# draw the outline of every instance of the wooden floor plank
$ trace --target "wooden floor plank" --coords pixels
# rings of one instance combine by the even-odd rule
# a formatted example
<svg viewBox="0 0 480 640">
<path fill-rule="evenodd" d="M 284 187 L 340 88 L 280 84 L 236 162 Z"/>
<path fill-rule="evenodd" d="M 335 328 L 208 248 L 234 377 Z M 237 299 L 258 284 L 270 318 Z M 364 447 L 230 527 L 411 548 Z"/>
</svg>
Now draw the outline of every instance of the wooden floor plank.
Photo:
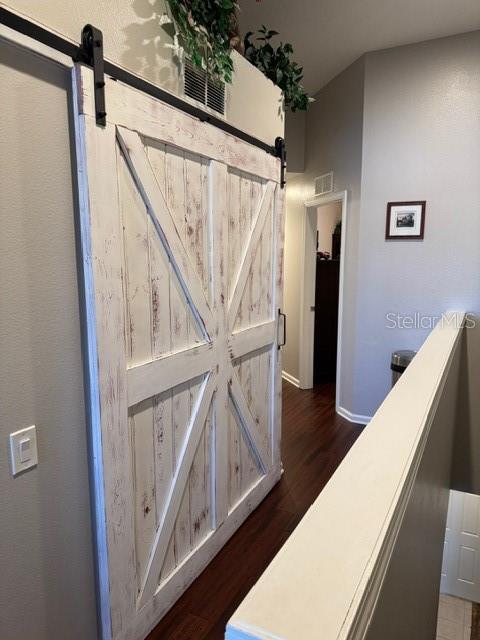
<svg viewBox="0 0 480 640">
<path fill-rule="evenodd" d="M 335 414 L 335 389 L 333 384 L 321 384 L 312 390 L 302 391 L 284 382 L 282 456 L 285 472 L 280 482 L 245 522 L 199 577 L 184 594 L 149 636 L 147 640 L 223 640 L 226 623 L 240 603 L 282 546 L 312 503 L 326 484 L 361 432 L 361 427 L 352 424 Z"/>
</svg>

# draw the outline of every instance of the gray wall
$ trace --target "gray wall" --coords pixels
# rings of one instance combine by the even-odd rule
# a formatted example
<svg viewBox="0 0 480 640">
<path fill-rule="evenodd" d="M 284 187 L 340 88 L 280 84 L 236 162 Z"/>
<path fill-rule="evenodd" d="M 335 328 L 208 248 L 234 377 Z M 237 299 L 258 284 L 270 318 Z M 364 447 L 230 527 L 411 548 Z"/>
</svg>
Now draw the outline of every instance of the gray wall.
<svg viewBox="0 0 480 640">
<path fill-rule="evenodd" d="M 289 321 L 289 332 L 287 345 L 284 354 L 284 370 L 297 378 L 299 374 L 299 321 L 300 293 L 303 277 L 300 267 L 302 244 L 302 219 L 305 214 L 303 202 L 314 195 L 314 178 L 331 170 L 335 171 L 335 190 L 348 189 L 349 202 L 348 214 L 349 218 L 345 283 L 344 329 L 343 333 L 344 359 L 341 404 L 347 403 L 346 409 L 350 409 L 351 388 L 351 373 L 354 339 L 357 245 L 360 198 L 363 109 L 364 58 L 352 65 L 318 93 L 307 114 L 306 128 L 305 173 L 288 181 L 287 193 L 286 238 L 285 245 L 285 305 Z"/>
<path fill-rule="evenodd" d="M 361 212 L 359 232 L 357 328 L 353 375 L 354 381 L 353 412 L 372 416 L 389 389 L 389 354 L 395 348 L 419 348 L 431 329 L 389 329 L 385 317 L 387 313 L 434 315 L 456 308 L 476 311 L 480 310 L 480 143 L 480 32 L 467 34 L 369 54 L 366 58 Z M 384 241 L 386 202 L 398 200 L 427 200 L 425 237 L 423 241 Z"/>
<path fill-rule="evenodd" d="M 0 47 L 0 84 L 2 88 L 2 107 L 0 113 L 0 292 L 0 560 L 0 639 L 7 640 L 94 640 L 97 636 L 86 447 L 86 439 L 77 284 L 67 90 L 69 78 L 65 71 L 2 43 Z M 10 473 L 7 444 L 8 433 L 32 424 L 38 425 L 39 466 L 14 479 Z"/>
<path fill-rule="evenodd" d="M 391 351 L 398 348 L 418 349 L 435 323 L 428 320 L 425 328 L 411 329 L 389 328 L 386 314 L 437 316 L 448 309 L 465 309 L 476 313 L 480 312 L 480 288 L 477 275 L 480 270 L 480 78 L 480 35 L 476 32 L 367 54 L 320 91 L 307 116 L 305 173 L 289 181 L 287 195 L 285 298 L 289 322 L 289 342 L 285 351 L 284 370 L 298 378 L 299 327 L 298 323 L 301 283 L 300 262 L 303 201 L 313 194 L 312 180 L 315 176 L 334 169 L 336 190 L 348 188 L 350 201 L 346 267 L 341 406 L 355 415 L 373 415 L 390 388 L 389 358 Z M 385 241 L 386 202 L 397 200 L 427 200 L 425 241 Z"/>
<path fill-rule="evenodd" d="M 302 173 L 305 169 L 305 146 L 306 120 L 307 114 L 303 111 L 299 111 L 295 112 L 287 111 L 285 115 L 285 137 L 287 152 L 287 183 L 292 176 L 290 174 Z"/>
</svg>

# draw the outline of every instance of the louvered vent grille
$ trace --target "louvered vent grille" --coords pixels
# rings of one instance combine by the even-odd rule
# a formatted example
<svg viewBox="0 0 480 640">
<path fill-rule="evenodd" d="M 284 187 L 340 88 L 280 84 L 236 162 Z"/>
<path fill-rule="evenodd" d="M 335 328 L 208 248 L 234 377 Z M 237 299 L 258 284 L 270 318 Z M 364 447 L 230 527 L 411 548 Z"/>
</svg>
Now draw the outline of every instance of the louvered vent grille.
<svg viewBox="0 0 480 640">
<path fill-rule="evenodd" d="M 225 85 L 222 83 L 216 82 L 209 80 L 207 84 L 207 106 L 212 109 L 223 115 L 225 114 Z"/>
<path fill-rule="evenodd" d="M 332 193 L 334 189 L 334 175 L 333 171 L 315 178 L 315 195 L 322 195 Z"/>
<path fill-rule="evenodd" d="M 197 67 L 188 59 L 186 59 L 184 73 L 184 91 L 185 95 L 193 99 L 225 116 L 225 85 L 209 78 L 205 70 Z"/>
</svg>

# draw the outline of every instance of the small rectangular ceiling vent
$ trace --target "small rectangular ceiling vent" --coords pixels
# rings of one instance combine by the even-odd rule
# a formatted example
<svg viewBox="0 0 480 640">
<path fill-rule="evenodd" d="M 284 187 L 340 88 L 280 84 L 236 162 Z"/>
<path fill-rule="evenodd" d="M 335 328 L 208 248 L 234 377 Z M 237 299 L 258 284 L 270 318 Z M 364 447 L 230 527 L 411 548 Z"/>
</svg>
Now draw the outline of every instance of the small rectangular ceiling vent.
<svg viewBox="0 0 480 640">
<path fill-rule="evenodd" d="M 225 84 L 217 81 L 210 78 L 205 70 L 194 65 L 190 59 L 186 58 L 184 70 L 184 94 L 202 104 L 219 113 L 225 116 Z"/>
<path fill-rule="evenodd" d="M 323 195 L 334 192 L 334 172 L 332 171 L 315 178 L 315 195 Z"/>
</svg>

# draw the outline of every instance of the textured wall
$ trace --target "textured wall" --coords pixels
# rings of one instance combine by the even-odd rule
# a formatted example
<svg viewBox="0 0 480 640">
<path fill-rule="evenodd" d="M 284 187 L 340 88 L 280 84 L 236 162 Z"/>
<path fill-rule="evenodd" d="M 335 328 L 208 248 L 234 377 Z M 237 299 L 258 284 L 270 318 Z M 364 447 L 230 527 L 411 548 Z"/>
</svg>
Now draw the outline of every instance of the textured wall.
<svg viewBox="0 0 480 640">
<path fill-rule="evenodd" d="M 344 325 L 343 330 L 344 359 L 341 404 L 350 410 L 349 401 L 351 394 L 351 371 L 354 344 L 356 244 L 360 193 L 363 114 L 363 92 L 364 62 L 361 58 L 318 93 L 307 114 L 306 128 L 305 173 L 289 180 L 287 187 L 287 203 L 285 257 L 285 303 L 289 324 L 289 337 L 284 354 L 283 369 L 296 378 L 299 374 L 299 340 L 300 332 L 299 321 L 300 295 L 303 277 L 301 270 L 301 255 L 303 248 L 304 201 L 314 195 L 314 178 L 331 170 L 335 171 L 335 190 L 348 189 L 348 212 L 349 218 L 345 283 Z M 310 300 L 305 306 L 310 307 Z"/>
<path fill-rule="evenodd" d="M 175 94 L 183 94 L 181 71 L 177 59 L 172 57 L 172 30 L 170 24 L 163 28 L 159 24 L 160 16 L 165 12 L 166 0 L 136 0 L 129 2 L 118 0 L 84 0 L 74 3 L 68 3 L 61 0 L 35 1 L 27 0 L 7 0 L 5 4 L 15 11 L 20 13 L 75 42 L 79 41 L 82 28 L 86 23 L 92 23 L 104 32 L 104 56 L 111 61 Z M 283 107 L 281 101 L 281 91 L 259 71 L 235 53 L 234 62 L 237 73 L 232 84 L 227 86 L 227 119 L 235 126 L 272 145 L 276 136 L 283 136 L 284 128 Z"/>
<path fill-rule="evenodd" d="M 372 415 L 388 391 L 390 383 L 389 357 L 392 350 L 398 348 L 418 348 L 430 331 L 430 327 L 414 329 L 389 328 L 385 318 L 387 313 L 434 316 L 450 309 L 480 310 L 480 289 L 478 281 L 480 270 L 480 131 L 480 74 L 478 62 L 480 58 L 480 31 L 468 34 L 370 54 L 366 59 L 361 212 L 360 210 L 356 339 L 353 374 L 355 391 L 352 403 L 355 413 Z M 427 200 L 425 238 L 423 242 L 407 241 L 386 242 L 384 238 L 386 202 L 400 200 Z"/>
<path fill-rule="evenodd" d="M 69 76 L 56 65 L 43 62 L 3 43 L 0 48 L 0 85 L 9 89 L 3 92 L 0 116 L 0 291 L 0 559 L 0 639 L 6 640 L 94 640 L 96 636 L 96 614 L 90 519 L 78 293 L 77 284 L 67 93 Z M 39 466 L 13 479 L 10 472 L 7 446 L 9 433 L 32 424 L 37 424 Z"/>
<path fill-rule="evenodd" d="M 288 111 L 285 116 L 285 137 L 287 148 L 287 167 L 288 171 L 287 180 L 290 180 L 291 174 L 302 173 L 305 169 L 305 158 L 306 118 L 307 114 L 303 111 L 298 111 L 294 112 Z"/>
<path fill-rule="evenodd" d="M 368 54 L 341 74 L 319 93 L 307 116 L 305 173 L 290 180 L 287 202 L 286 275 L 285 293 L 290 332 L 283 368 L 297 378 L 299 337 L 298 312 L 300 302 L 303 201 L 313 194 L 312 181 L 315 176 L 330 170 L 335 170 L 335 187 L 349 190 L 349 217 L 346 265 L 341 406 L 354 414 L 372 416 L 390 388 L 389 358 L 392 350 L 400 348 L 418 349 L 436 321 L 424 320 L 425 328 L 388 328 L 387 313 L 411 316 L 436 316 L 451 308 L 480 312 L 480 290 L 476 276 L 480 271 L 480 172 L 480 75 L 478 64 L 480 53 L 480 31 Z M 387 201 L 427 199 L 425 241 L 386 242 L 384 237 Z"/>
</svg>

